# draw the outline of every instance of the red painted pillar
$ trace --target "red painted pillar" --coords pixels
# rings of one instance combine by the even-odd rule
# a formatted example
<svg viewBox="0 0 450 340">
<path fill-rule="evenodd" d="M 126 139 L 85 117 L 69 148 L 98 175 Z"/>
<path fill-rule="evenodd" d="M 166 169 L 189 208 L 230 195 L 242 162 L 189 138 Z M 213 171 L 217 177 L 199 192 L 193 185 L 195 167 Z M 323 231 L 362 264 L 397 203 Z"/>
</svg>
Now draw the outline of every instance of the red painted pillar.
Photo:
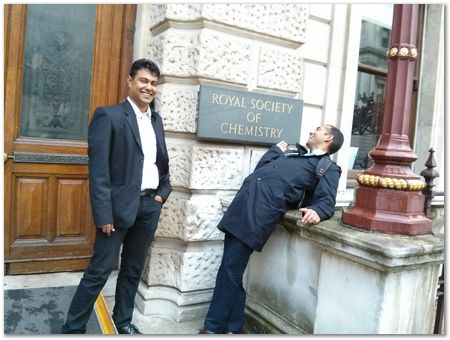
<svg viewBox="0 0 450 340">
<path fill-rule="evenodd" d="M 414 68 L 417 55 L 416 43 L 417 39 L 418 15 L 419 4 L 399 4 L 394 6 L 393 25 L 391 39 L 391 46 L 388 52 L 388 72 L 382 134 L 376 147 L 369 152 L 374 162 L 373 166 L 357 176 L 359 185 L 356 189 L 354 202 L 343 211 L 343 223 L 360 228 L 388 233 L 411 235 L 425 234 L 431 232 L 432 222 L 423 214 L 424 197 L 421 191 L 425 186 L 420 177 L 412 172 L 411 165 L 417 158 L 411 148 L 408 134 L 410 122 Z"/>
</svg>

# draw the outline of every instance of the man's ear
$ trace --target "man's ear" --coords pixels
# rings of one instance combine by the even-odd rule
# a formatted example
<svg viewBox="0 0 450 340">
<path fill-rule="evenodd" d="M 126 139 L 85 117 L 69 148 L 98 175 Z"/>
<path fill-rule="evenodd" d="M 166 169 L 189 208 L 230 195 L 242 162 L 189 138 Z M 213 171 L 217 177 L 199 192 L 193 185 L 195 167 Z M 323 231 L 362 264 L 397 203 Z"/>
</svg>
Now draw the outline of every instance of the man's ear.
<svg viewBox="0 0 450 340">
<path fill-rule="evenodd" d="M 333 139 L 334 136 L 332 135 L 327 135 L 324 139 L 324 143 L 326 146 L 327 152 L 329 152 L 330 147 L 332 143 Z"/>
<path fill-rule="evenodd" d="M 128 75 L 126 80 L 127 84 L 128 89 L 129 88 L 131 87 L 131 82 L 132 84 L 133 78 L 129 75 Z"/>
<path fill-rule="evenodd" d="M 334 137 L 334 136 L 330 134 L 331 135 L 325 135 L 324 141 L 328 143 L 331 143 Z"/>
</svg>

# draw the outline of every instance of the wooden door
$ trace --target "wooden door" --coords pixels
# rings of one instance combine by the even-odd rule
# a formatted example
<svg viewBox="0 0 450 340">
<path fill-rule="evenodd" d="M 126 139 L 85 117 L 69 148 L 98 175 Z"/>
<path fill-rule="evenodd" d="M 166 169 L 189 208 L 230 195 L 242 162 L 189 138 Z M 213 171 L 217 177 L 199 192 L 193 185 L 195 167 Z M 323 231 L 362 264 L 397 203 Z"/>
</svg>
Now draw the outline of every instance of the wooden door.
<svg viewBox="0 0 450 340">
<path fill-rule="evenodd" d="M 4 123 L 4 245 L 5 274 L 12 274 L 80 270 L 86 267 L 91 255 L 95 232 L 88 195 L 87 136 L 88 122 L 96 106 L 120 103 L 126 96 L 126 78 L 132 58 L 136 5 L 99 5 L 89 4 L 67 5 L 32 5 L 13 4 L 4 6 L 5 58 L 4 82 L 5 86 Z"/>
</svg>

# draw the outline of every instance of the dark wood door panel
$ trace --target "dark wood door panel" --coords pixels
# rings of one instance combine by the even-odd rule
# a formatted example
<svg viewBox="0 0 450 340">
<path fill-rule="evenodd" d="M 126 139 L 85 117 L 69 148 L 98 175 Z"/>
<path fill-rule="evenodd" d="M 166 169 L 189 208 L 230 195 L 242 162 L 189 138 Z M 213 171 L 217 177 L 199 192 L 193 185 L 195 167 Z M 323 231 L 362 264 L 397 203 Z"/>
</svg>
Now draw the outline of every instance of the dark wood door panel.
<svg viewBox="0 0 450 340">
<path fill-rule="evenodd" d="M 48 224 L 48 210 L 44 203 L 45 199 L 49 193 L 49 183 L 48 178 L 42 178 L 16 177 L 15 182 L 15 194 L 13 198 L 14 203 L 13 207 L 13 211 L 20 212 L 13 215 L 14 223 L 17 227 L 12 232 L 12 245 L 15 240 L 40 239 L 46 239 L 46 227 Z"/>
<path fill-rule="evenodd" d="M 56 178 L 56 203 L 55 240 L 60 240 L 62 241 L 68 238 L 81 237 L 87 240 L 86 233 L 88 232 L 87 228 L 92 228 L 89 224 L 93 224 L 92 218 L 86 218 L 91 215 L 88 203 L 88 179 L 64 178 Z"/>
<path fill-rule="evenodd" d="M 16 226 L 9 232 L 8 246 L 5 250 L 5 260 L 13 259 L 18 260 L 31 258 L 34 260 L 52 257 L 75 257 L 90 255 L 93 238 L 94 225 L 89 203 L 87 165 L 53 165 L 45 167 L 45 173 L 41 164 L 18 164 L 14 168 L 11 197 L 12 204 L 11 219 L 11 225 Z"/>
</svg>

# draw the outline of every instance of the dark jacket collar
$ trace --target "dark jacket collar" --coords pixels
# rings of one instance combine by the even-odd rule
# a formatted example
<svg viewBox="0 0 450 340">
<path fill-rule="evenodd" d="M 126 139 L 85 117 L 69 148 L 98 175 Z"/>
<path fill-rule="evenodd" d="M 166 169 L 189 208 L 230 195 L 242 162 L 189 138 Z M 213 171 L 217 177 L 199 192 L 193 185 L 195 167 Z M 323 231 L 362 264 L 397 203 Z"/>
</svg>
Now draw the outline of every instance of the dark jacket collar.
<svg viewBox="0 0 450 340">
<path fill-rule="evenodd" d="M 296 145 L 297 151 L 290 150 L 286 150 L 283 155 L 289 157 L 294 156 L 302 156 L 309 152 L 308 151 L 306 148 L 298 143 L 296 143 Z M 317 157 L 321 158 L 321 157 L 326 155 L 329 156 L 329 154 L 328 153 L 324 153 L 319 155 L 315 154 L 314 154 L 309 157 Z"/>
<path fill-rule="evenodd" d="M 298 143 L 296 143 L 296 147 L 298 152 L 299 152 L 300 155 L 303 155 L 308 152 L 307 149 Z"/>
</svg>

